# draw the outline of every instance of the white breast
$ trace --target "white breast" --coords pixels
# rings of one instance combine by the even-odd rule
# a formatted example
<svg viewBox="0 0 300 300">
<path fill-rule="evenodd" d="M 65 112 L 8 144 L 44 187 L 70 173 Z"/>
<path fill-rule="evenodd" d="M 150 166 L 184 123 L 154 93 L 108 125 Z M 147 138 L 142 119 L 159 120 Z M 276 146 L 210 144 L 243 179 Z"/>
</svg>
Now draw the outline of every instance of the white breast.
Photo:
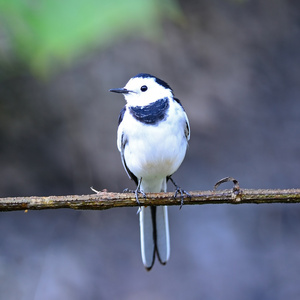
<svg viewBox="0 0 300 300">
<path fill-rule="evenodd" d="M 174 173 L 180 166 L 185 156 L 187 145 L 187 139 L 185 135 L 185 130 L 187 117 L 181 106 L 176 102 L 171 100 L 167 118 L 156 125 L 146 125 L 134 119 L 127 109 L 124 116 L 123 121 L 119 127 L 118 132 L 118 147 L 121 152 L 121 139 L 122 133 L 127 142 L 124 151 L 124 156 L 127 166 L 133 174 L 139 178 L 147 179 L 164 178 Z"/>
</svg>

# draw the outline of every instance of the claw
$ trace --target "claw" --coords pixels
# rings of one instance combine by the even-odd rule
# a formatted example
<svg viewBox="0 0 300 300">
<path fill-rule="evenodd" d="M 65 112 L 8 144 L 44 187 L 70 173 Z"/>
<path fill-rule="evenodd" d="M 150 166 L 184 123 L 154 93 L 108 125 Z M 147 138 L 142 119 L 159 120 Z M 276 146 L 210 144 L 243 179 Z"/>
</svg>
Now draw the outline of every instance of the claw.
<svg viewBox="0 0 300 300">
<path fill-rule="evenodd" d="M 180 194 L 181 200 L 180 209 L 181 209 L 184 203 L 184 193 L 187 197 L 191 198 L 191 195 L 186 191 L 178 186 L 174 181 L 171 176 L 168 176 L 167 179 L 169 179 L 175 187 L 174 199 L 175 198 L 176 198 L 179 192 Z"/>
<path fill-rule="evenodd" d="M 177 187 L 174 195 L 174 197 L 175 199 L 178 193 L 179 191 L 180 193 L 181 200 L 180 209 L 181 209 L 184 203 L 184 193 L 187 197 L 191 198 L 191 195 L 186 191 L 178 187 L 178 189 Z"/>
<path fill-rule="evenodd" d="M 134 193 L 135 191 L 136 190 L 132 190 L 128 188 L 125 188 L 123 191 L 123 193 Z"/>
</svg>

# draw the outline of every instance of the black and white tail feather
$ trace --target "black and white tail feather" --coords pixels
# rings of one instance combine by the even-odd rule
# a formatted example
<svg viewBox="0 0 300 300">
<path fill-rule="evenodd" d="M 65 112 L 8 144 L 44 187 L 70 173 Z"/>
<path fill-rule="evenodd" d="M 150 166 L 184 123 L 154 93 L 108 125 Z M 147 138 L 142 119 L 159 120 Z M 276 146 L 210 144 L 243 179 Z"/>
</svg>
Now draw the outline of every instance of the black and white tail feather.
<svg viewBox="0 0 300 300">
<path fill-rule="evenodd" d="M 156 254 L 161 264 L 166 264 L 170 256 L 170 239 L 169 230 L 168 215 L 168 211 L 166 206 L 153 206 L 149 207 L 141 207 L 141 210 L 139 214 L 140 222 L 140 232 L 141 250 L 142 260 L 144 265 L 147 270 L 151 270 L 155 260 L 155 254 Z M 166 192 L 166 180 L 165 178 L 162 184 L 161 192 Z"/>
<path fill-rule="evenodd" d="M 173 97 L 173 91 L 167 83 L 156 77 L 145 73 L 141 73 L 130 79 L 124 88 L 113 89 L 109 91 L 123 94 L 127 103 L 121 111 L 119 118 L 117 145 L 121 155 L 123 165 L 130 178 L 134 180 L 137 186 L 136 196 L 140 190 L 142 193 L 167 191 L 167 181 L 170 177 L 179 167 L 184 159 L 190 134 L 190 129 L 187 116 L 179 100 Z M 165 265 L 170 256 L 170 239 L 167 206 L 147 207 L 142 206 L 139 213 L 141 249 L 142 261 L 147 270 L 151 270 L 157 254 L 159 262 Z"/>
</svg>

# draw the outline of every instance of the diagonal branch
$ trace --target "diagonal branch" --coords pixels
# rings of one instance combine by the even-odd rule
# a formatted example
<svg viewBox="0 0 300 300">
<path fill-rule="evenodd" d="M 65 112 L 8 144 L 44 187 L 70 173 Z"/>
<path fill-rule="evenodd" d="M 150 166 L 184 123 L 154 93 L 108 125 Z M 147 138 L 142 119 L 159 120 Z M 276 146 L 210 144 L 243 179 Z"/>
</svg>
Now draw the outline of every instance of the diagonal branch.
<svg viewBox="0 0 300 300">
<path fill-rule="evenodd" d="M 76 209 L 102 210 L 117 207 L 125 207 L 138 206 L 135 197 L 134 193 L 124 193 L 100 192 L 96 194 L 82 195 L 54 196 L 38 197 L 39 196 L 25 197 L 14 197 L 0 198 L 0 211 L 32 210 L 51 209 L 65 208 Z M 191 197 L 184 195 L 184 205 L 219 204 L 241 204 L 250 203 L 254 204 L 267 203 L 296 203 L 300 202 L 300 189 L 286 189 L 282 190 L 258 189 L 259 190 L 235 188 L 231 190 L 209 191 L 197 191 L 189 192 Z M 153 206 L 158 205 L 180 205 L 181 201 L 180 197 L 174 198 L 174 193 L 146 193 L 147 198 L 140 197 L 139 201 L 141 205 Z"/>
</svg>

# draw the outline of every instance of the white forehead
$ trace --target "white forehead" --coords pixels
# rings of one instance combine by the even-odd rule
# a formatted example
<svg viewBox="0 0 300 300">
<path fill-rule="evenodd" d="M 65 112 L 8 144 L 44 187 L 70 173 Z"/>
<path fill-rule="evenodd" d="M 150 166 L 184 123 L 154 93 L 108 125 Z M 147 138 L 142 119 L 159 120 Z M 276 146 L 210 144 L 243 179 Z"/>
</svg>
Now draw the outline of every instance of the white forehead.
<svg viewBox="0 0 300 300">
<path fill-rule="evenodd" d="M 134 77 L 130 79 L 126 85 L 125 88 L 129 90 L 133 90 L 140 89 L 144 85 L 145 85 L 149 88 L 150 87 L 159 87 L 159 85 L 155 80 L 155 78 L 151 77 L 144 78 L 140 77 Z"/>
</svg>

